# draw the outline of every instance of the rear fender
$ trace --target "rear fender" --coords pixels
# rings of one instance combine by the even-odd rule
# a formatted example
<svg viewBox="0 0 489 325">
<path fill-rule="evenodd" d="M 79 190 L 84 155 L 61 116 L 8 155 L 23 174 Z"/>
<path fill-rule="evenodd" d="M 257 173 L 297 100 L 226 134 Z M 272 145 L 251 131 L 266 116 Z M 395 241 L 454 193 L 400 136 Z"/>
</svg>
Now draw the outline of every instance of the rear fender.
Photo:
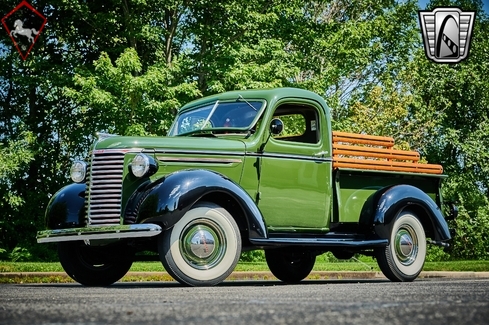
<svg viewBox="0 0 489 325">
<path fill-rule="evenodd" d="M 399 213 L 404 210 L 410 210 L 416 213 L 427 233 L 434 240 L 438 242 L 450 240 L 451 237 L 448 225 L 439 208 L 433 200 L 424 192 L 418 188 L 410 185 L 398 185 L 380 190 L 373 196 L 375 210 L 372 219 L 375 233 L 382 238 L 389 238 L 392 227 Z"/>
<path fill-rule="evenodd" d="M 189 209 L 197 202 L 203 198 L 212 196 L 216 197 L 223 196 L 229 197 L 237 203 L 246 220 L 249 238 L 267 238 L 267 231 L 263 218 L 255 203 L 248 193 L 237 184 L 228 178 L 218 173 L 207 170 L 196 170 L 183 170 L 168 175 L 147 186 L 141 196 L 136 213 L 136 223 L 156 223 L 167 229 L 171 227 L 178 222 Z"/>
</svg>

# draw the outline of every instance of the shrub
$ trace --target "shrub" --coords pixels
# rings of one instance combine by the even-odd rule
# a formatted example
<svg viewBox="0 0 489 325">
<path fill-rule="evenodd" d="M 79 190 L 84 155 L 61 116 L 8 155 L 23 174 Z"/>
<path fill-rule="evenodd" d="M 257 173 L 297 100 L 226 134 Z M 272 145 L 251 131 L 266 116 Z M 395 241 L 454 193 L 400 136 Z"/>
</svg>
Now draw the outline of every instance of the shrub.
<svg viewBox="0 0 489 325">
<path fill-rule="evenodd" d="M 248 251 L 242 252 L 240 259 L 240 262 L 264 262 L 265 260 L 264 251 L 262 250 L 250 250 L 252 251 Z"/>
</svg>

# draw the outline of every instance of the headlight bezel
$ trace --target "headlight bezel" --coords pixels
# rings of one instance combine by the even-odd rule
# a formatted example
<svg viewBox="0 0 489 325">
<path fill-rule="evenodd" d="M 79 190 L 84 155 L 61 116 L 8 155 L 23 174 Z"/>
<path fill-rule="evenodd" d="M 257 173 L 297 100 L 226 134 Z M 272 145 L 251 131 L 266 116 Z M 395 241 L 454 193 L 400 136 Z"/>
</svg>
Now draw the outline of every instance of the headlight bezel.
<svg viewBox="0 0 489 325">
<path fill-rule="evenodd" d="M 88 166 L 86 162 L 79 160 L 75 160 L 72 164 L 70 168 L 70 176 L 71 180 L 75 183 L 82 183 L 86 181 L 87 171 L 87 166 Z"/>
<path fill-rule="evenodd" d="M 132 175 L 138 178 L 148 177 L 154 174 L 158 170 L 158 166 L 153 158 L 143 153 L 139 153 L 134 156 L 129 165 L 129 169 Z"/>
</svg>

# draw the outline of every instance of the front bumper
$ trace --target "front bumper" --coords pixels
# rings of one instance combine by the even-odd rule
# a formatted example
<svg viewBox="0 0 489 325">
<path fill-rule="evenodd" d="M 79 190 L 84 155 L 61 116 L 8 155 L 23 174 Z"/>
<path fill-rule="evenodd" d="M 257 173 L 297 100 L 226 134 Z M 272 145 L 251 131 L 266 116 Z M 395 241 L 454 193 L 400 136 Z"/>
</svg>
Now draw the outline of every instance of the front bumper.
<svg viewBox="0 0 489 325">
<path fill-rule="evenodd" d="M 59 229 L 39 231 L 36 238 L 38 243 L 45 243 L 71 241 L 88 240 L 122 239 L 131 238 L 153 237 L 161 233 L 163 228 L 156 224 L 151 224 L 146 224 L 119 225 L 111 226 L 102 226 L 77 228 Z"/>
</svg>

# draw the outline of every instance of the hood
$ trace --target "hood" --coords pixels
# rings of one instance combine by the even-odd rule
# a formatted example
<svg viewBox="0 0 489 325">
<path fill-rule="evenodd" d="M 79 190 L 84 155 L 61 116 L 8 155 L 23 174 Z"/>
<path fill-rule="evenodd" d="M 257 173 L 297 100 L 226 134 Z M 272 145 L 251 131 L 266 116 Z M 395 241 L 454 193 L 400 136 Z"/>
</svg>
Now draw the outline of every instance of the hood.
<svg viewBox="0 0 489 325">
<path fill-rule="evenodd" d="M 204 152 L 208 151 L 231 152 L 235 154 L 245 154 L 245 144 L 241 141 L 237 139 L 210 138 L 206 137 L 143 137 L 121 136 L 112 136 L 96 142 L 94 148 L 95 150 L 104 149 L 122 149 L 139 148 L 149 150 L 153 149 L 158 152 L 171 151 L 187 151 Z"/>
</svg>

